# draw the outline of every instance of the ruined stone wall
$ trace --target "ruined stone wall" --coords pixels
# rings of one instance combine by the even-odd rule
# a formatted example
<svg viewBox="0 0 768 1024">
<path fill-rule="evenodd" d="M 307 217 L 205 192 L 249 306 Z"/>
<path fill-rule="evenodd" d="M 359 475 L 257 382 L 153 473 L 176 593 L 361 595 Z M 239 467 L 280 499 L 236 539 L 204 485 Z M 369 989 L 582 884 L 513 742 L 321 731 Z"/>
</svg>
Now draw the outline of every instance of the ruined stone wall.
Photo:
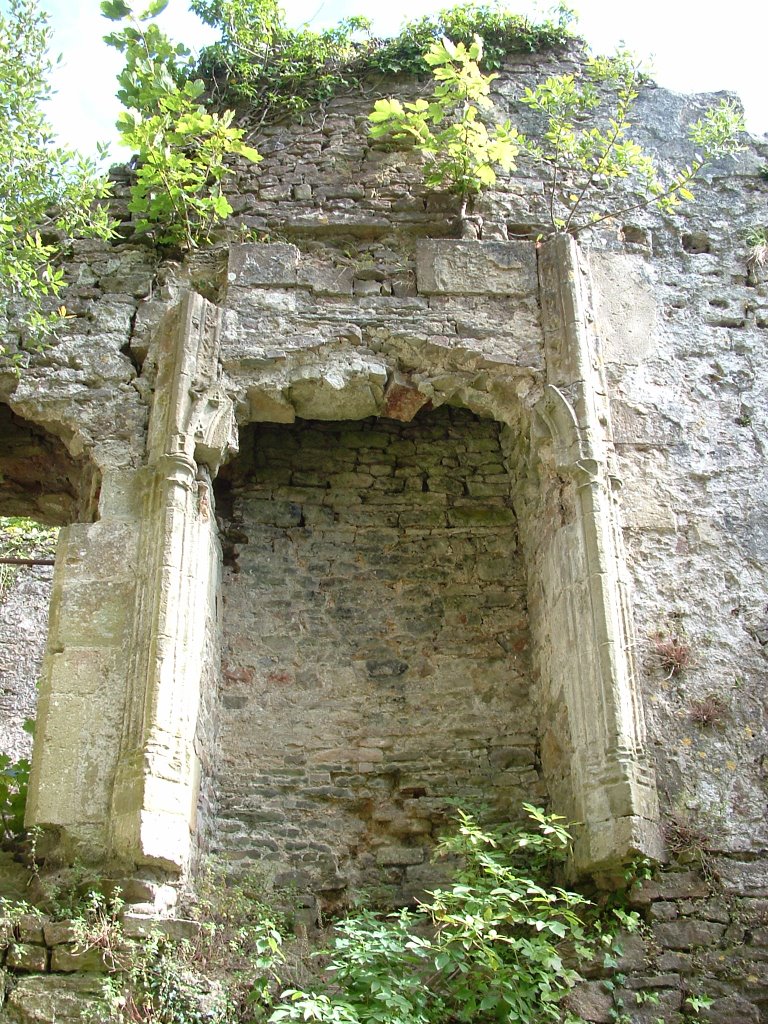
<svg viewBox="0 0 768 1024">
<path fill-rule="evenodd" d="M 218 505 L 223 521 L 228 565 L 223 587 L 224 667 L 216 788 L 219 799 L 219 851 L 248 860 L 273 860 L 283 881 L 326 891 L 394 884 L 401 899 L 430 885 L 429 848 L 448 822 L 453 802 L 490 809 L 495 818 L 517 817 L 522 801 L 543 799 L 536 761 L 536 720 L 531 706 L 525 585 L 508 478 L 494 422 L 444 407 L 409 424 L 370 420 L 350 424 L 297 422 L 294 426 L 263 425 L 244 434 L 241 455 L 221 478 Z"/>
<path fill-rule="evenodd" d="M 584 617 L 586 523 L 598 520 L 588 503 L 599 490 L 599 515 L 621 517 L 629 580 L 633 614 L 624 661 L 633 683 L 619 695 L 643 693 L 647 729 L 621 732 L 611 762 L 634 764 L 639 751 L 654 764 L 667 847 L 660 876 L 635 893 L 648 930 L 625 944 L 626 1005 L 633 1020 L 679 1022 L 687 993 L 716 997 L 711 1019 L 727 1024 L 768 1020 L 768 835 L 766 831 L 766 491 L 765 462 L 768 287 L 759 267 L 748 265 L 745 232 L 766 219 L 765 143 L 712 170 L 697 204 L 671 218 L 641 212 L 581 240 L 583 258 L 574 275 L 588 303 L 579 326 L 588 356 L 575 369 L 558 360 L 547 296 L 554 286 L 535 282 L 543 251 L 509 239 L 535 238 L 543 224 L 541 190 L 524 165 L 482 200 L 483 240 L 449 243 L 456 209 L 451 197 L 429 195 L 419 178 L 419 156 L 369 142 L 363 130 L 369 99 L 338 97 L 311 124 L 266 128 L 254 140 L 266 158 L 258 168 L 242 166 L 232 185 L 232 236 L 251 229 L 264 244 L 223 247 L 154 276 L 156 254 L 144 245 L 77 243 L 69 268 L 75 317 L 61 343 L 32 361 L 20 379 L 3 376 L 0 393 L 15 414 L 55 435 L 103 481 L 100 501 L 90 484 L 80 526 L 72 534 L 69 586 L 86 598 L 78 613 L 93 634 L 101 608 L 146 607 L 147 588 L 121 598 L 114 581 L 132 585 L 152 551 L 132 555 L 147 490 L 124 476 L 151 461 L 146 421 L 164 396 L 165 318 L 189 286 L 221 306 L 219 370 L 191 377 L 191 394 L 205 397 L 205 416 L 172 423 L 175 442 L 214 475 L 223 457 L 232 461 L 210 497 L 206 477 L 185 464 L 179 517 L 194 505 L 201 539 L 188 546 L 211 571 L 185 580 L 187 599 L 204 591 L 214 609 L 218 580 L 211 497 L 224 524 L 223 680 L 214 615 L 202 616 L 201 701 L 193 731 L 203 781 L 200 805 L 206 842 L 242 856 L 271 843 L 287 852 L 296 818 L 315 818 L 332 853 L 298 840 L 296 871 L 321 862 L 336 885 L 363 877 L 382 850 L 414 850 L 420 864 L 379 862 L 383 881 L 416 880 L 424 859 L 417 807 L 426 797 L 392 791 L 379 823 L 363 826 L 368 789 L 415 740 L 423 753 L 466 750 L 463 789 L 500 781 L 504 799 L 582 798 L 594 821 L 625 820 L 610 799 L 646 780 L 644 763 L 618 785 L 573 794 L 577 779 L 595 778 L 575 729 L 589 727 L 589 701 L 570 715 L 577 666 L 599 663 L 594 647 L 571 663 L 567 646 L 586 642 L 595 621 Z M 446 520 L 440 537 L 418 545 L 419 565 L 444 588 L 456 558 L 484 583 L 481 597 L 503 591 L 506 637 L 527 636 L 531 653 L 482 654 L 486 606 L 471 599 L 457 615 L 431 586 L 422 621 L 431 648 L 463 634 L 473 647 L 470 693 L 461 660 L 417 680 L 427 711 L 412 712 L 391 748 L 371 744 L 367 717 L 347 725 L 338 704 L 385 692 L 392 705 L 410 693 L 411 658 L 398 646 L 393 661 L 409 667 L 379 683 L 352 649 L 343 673 L 330 661 L 364 629 L 378 643 L 388 605 L 367 596 L 412 571 L 413 547 L 372 552 L 359 535 L 329 534 L 328 509 L 348 515 L 344 495 L 380 493 L 382 508 L 392 508 L 369 461 L 343 438 L 369 433 L 403 441 L 429 436 L 438 416 L 446 439 L 464 419 L 461 436 L 503 440 L 516 520 L 474 537 Z M 110 636 L 108 615 L 87 674 L 72 717 L 103 704 L 105 723 L 98 731 L 112 751 L 125 724 L 120 707 L 175 714 L 167 689 L 145 694 L 138 685 L 156 663 L 149 657 L 130 679 L 98 669 Z M 646 141 L 672 161 L 684 155 L 679 129 L 702 105 L 652 88 L 641 98 L 638 115 Z M 476 713 L 466 749 L 435 736 L 434 712 L 446 684 L 453 696 L 445 720 Z M 506 116 L 536 59 L 512 62 L 495 86 L 500 116 Z M 481 545 L 506 536 L 515 555 L 505 587 L 484 577 L 493 555 Z M 107 807 L 114 778 L 102 767 L 66 778 L 73 792 L 93 784 Z M 582 1009 L 587 1019 L 608 1023 L 614 1006 L 597 979 Z M 215 436 L 227 401 L 237 412 L 242 455 Z M 468 455 L 446 475 L 446 509 L 468 500 L 447 488 L 481 470 Z M 329 477 L 354 472 L 349 491 L 284 478 L 287 470 Z M 313 708 L 299 745 L 291 718 L 327 688 L 337 700 Z M 105 539 L 83 564 L 72 545 L 90 529 Z M 543 768 L 535 762 L 527 681 L 531 674 Z M 366 419 L 391 413 L 411 401 L 412 426 Z M 633 991 L 657 990 L 661 1006 L 636 1006 Z M 433 512 L 417 487 L 418 521 L 426 527 Z M 150 535 L 174 532 L 153 507 Z M 385 575 L 360 580 L 355 555 Z M 307 657 L 301 612 L 318 632 Z M 344 593 L 353 597 L 343 633 L 337 622 Z M 437 459 L 434 438 L 418 444 L 428 465 Z M 163 751 L 155 733 L 130 750 Z M 113 668 L 126 661 L 122 638 L 111 646 Z M 436 781 L 429 755 L 412 774 Z M 285 782 L 305 778 L 312 763 L 311 794 Z M 312 466 L 293 462 L 314 438 Z M 354 847 L 368 854 L 354 868 L 345 858 Z M 263 791 L 245 790 L 257 764 Z M 344 469 L 341 453 L 356 451 L 361 460 Z M 178 563 L 156 556 L 170 580 Z M 664 660 L 671 639 L 679 661 Z M 528 610 L 533 629 L 517 631 Z M 329 796 L 345 810 L 329 815 Z M 388 524 L 364 528 L 387 536 Z"/>
<path fill-rule="evenodd" d="M 34 719 L 37 705 L 37 693 L 36 684 L 39 677 L 47 634 L 52 567 L 40 566 L 15 570 L 5 589 L 0 585 L 0 724 L 0 754 L 6 754 L 14 760 L 31 757 L 32 737 L 23 727 L 26 720 Z"/>
<path fill-rule="evenodd" d="M 768 995 L 766 915 L 768 911 L 765 677 L 768 548 L 764 512 L 768 491 L 765 469 L 766 405 L 766 281 L 747 261 L 742 238 L 751 221 L 765 216 L 766 191 L 745 173 L 744 185 L 735 176 L 724 181 L 695 207 L 676 248 L 653 260 L 648 252 L 591 259 L 597 302 L 597 323 L 605 353 L 633 591 L 638 641 L 637 657 L 670 854 L 683 860 L 651 887 L 642 906 L 652 924 L 644 951 L 665 981 L 661 989 L 668 1012 L 680 1008 L 680 993 L 699 988 L 718 998 L 716 1021 L 766 1020 Z M 622 266 L 625 292 L 619 296 L 606 278 Z M 666 656 L 672 642 L 679 652 L 677 661 Z"/>
</svg>

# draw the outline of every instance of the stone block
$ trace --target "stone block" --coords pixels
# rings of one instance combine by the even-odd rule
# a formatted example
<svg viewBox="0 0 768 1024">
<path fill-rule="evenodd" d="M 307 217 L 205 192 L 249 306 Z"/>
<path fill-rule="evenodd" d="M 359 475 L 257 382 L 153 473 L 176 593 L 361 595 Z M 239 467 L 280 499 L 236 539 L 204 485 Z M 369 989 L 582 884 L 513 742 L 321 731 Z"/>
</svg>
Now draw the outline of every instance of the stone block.
<svg viewBox="0 0 768 1024">
<path fill-rule="evenodd" d="M 632 902 L 639 904 L 646 904 L 656 900 L 667 900 L 701 898 L 708 896 L 710 892 L 708 884 L 701 874 L 695 871 L 663 873 L 659 879 L 643 881 L 631 891 Z"/>
<path fill-rule="evenodd" d="M 42 918 L 35 914 L 26 914 L 19 917 L 16 922 L 16 935 L 20 942 L 27 943 L 44 944 L 44 922 Z"/>
<path fill-rule="evenodd" d="M 742 862 L 725 858 L 718 858 L 715 865 L 716 871 L 724 891 L 729 894 L 756 896 L 768 896 L 768 863 L 764 860 Z"/>
<path fill-rule="evenodd" d="M 701 1012 L 700 1018 L 710 1024 L 757 1024 L 761 1020 L 760 1009 L 756 1004 L 738 994 L 733 994 L 722 998 L 715 999 L 711 1006 Z"/>
<path fill-rule="evenodd" d="M 719 941 L 725 931 L 725 925 L 719 923 L 702 921 L 690 919 L 682 919 L 672 922 L 658 923 L 653 926 L 653 934 L 660 945 L 675 950 L 685 950 L 702 946 L 709 946 Z"/>
<path fill-rule="evenodd" d="M 428 397 L 420 392 L 406 377 L 398 372 L 395 372 L 390 379 L 384 392 L 384 404 L 380 415 L 402 422 L 410 422 L 419 411 L 430 402 Z"/>
<path fill-rule="evenodd" d="M 682 952 L 672 951 L 665 951 L 658 956 L 656 961 L 658 969 L 662 971 L 675 972 L 685 975 L 691 974 L 695 968 L 694 958 L 691 954 Z"/>
<path fill-rule="evenodd" d="M 3 1024 L 75 1024 L 86 1019 L 86 1010 L 94 1008 L 94 1004 L 103 995 L 103 979 L 100 975 L 84 974 L 65 976 L 50 975 L 18 978 L 8 997 L 3 1013 Z"/>
<path fill-rule="evenodd" d="M 738 904 L 736 913 L 739 918 L 749 925 L 763 925 L 768 926 L 768 899 L 752 898 L 745 898 Z"/>
<path fill-rule="evenodd" d="M 330 263 L 312 263 L 302 260 L 298 268 L 298 285 L 309 286 L 315 295 L 324 296 L 351 296 L 353 289 L 353 268 L 336 266 Z"/>
<path fill-rule="evenodd" d="M 200 922 L 182 918 L 167 918 L 126 913 L 122 917 L 123 933 L 127 938 L 136 939 L 144 938 L 153 935 L 160 935 L 175 940 L 191 940 L 197 938 L 201 930 Z"/>
<path fill-rule="evenodd" d="M 265 244 L 251 243 L 231 246 L 229 254 L 228 275 L 229 284 L 238 288 L 263 287 L 288 287 L 297 284 L 297 271 L 299 259 L 299 251 L 295 246 L 285 243 L 271 243 Z"/>
<path fill-rule="evenodd" d="M 676 903 L 667 901 L 659 901 L 650 905 L 650 917 L 652 921 L 667 922 L 676 919 L 680 914 Z"/>
<path fill-rule="evenodd" d="M 307 419 L 329 420 L 344 419 L 364 419 L 378 414 L 383 398 L 383 387 L 386 381 L 387 369 L 381 361 L 360 358 L 321 369 L 307 368 L 306 372 L 292 383 L 286 393 L 298 416 Z"/>
<path fill-rule="evenodd" d="M 590 253 L 590 263 L 593 279 L 593 300 L 597 329 L 603 346 L 605 361 L 625 364 L 636 364 L 648 358 L 659 344 L 655 334 L 660 311 L 654 285 L 644 257 L 634 255 Z"/>
<path fill-rule="evenodd" d="M 647 953 L 646 942 L 641 932 L 622 932 L 619 936 L 619 950 L 617 968 L 624 973 L 641 970 L 646 966 Z"/>
<path fill-rule="evenodd" d="M 444 240 L 423 240 L 418 243 L 416 257 L 417 288 L 421 294 L 486 295 L 501 295 L 519 298 L 537 294 L 538 286 L 535 244 L 529 241 L 491 242 Z"/>
<path fill-rule="evenodd" d="M 51 947 L 64 944 L 71 944 L 75 942 L 76 938 L 76 931 L 74 923 L 70 921 L 47 921 L 44 926 L 45 944 Z"/>
<path fill-rule="evenodd" d="M 603 985 L 601 981 L 588 981 L 577 985 L 566 997 L 565 1004 L 570 1011 L 583 1020 L 600 1024 L 608 1024 L 615 1019 L 615 1012 L 613 996 Z"/>
<path fill-rule="evenodd" d="M 376 853 L 376 859 L 378 864 L 385 866 L 409 866 L 421 864 L 424 860 L 425 856 L 423 848 L 419 847 L 403 847 L 387 846 L 379 849 Z"/>
<path fill-rule="evenodd" d="M 353 281 L 353 290 L 355 295 L 364 297 L 377 296 L 382 293 L 382 286 L 380 281 L 356 278 Z"/>
<path fill-rule="evenodd" d="M 12 943 L 8 950 L 6 961 L 7 966 L 16 970 L 32 972 L 44 972 L 47 967 L 47 949 L 43 946 L 24 943 Z"/>
<path fill-rule="evenodd" d="M 51 971 L 61 973 L 88 972 L 106 971 L 109 965 L 105 963 L 103 951 L 95 947 L 80 949 L 75 946 L 57 945 L 53 950 L 51 956 Z"/>
<path fill-rule="evenodd" d="M 135 584 L 133 580 L 116 580 L 69 580 L 64 588 L 57 624 L 59 640 L 64 643 L 72 643 L 81 648 L 115 647 L 121 643 L 129 626 L 129 617 L 132 609 Z"/>
</svg>

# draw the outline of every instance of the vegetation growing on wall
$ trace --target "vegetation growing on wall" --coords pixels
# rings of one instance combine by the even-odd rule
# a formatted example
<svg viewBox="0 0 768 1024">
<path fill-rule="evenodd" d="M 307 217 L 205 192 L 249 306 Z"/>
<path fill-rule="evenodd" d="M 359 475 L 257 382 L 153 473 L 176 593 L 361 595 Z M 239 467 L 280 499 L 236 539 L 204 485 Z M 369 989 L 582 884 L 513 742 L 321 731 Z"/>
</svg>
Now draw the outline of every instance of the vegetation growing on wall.
<svg viewBox="0 0 768 1024">
<path fill-rule="evenodd" d="M 312 951 L 289 938 L 289 916 L 267 903 L 259 880 L 228 878 L 221 868 L 202 880 L 191 913 L 198 923 L 183 940 L 170 939 L 159 930 L 135 942 L 128 941 L 120 919 L 125 906 L 119 894 L 99 886 L 83 889 L 82 881 L 48 891 L 44 909 L 58 918 L 75 918 L 74 932 L 79 950 L 100 956 L 108 973 L 103 1002 L 92 1007 L 87 1019 L 107 1024 L 141 1021 L 156 1024 L 253 1024 L 257 1022 L 319 1021 L 331 1024 L 444 1024 L 482 1020 L 540 1024 L 576 1019 L 563 1004 L 585 967 L 605 978 L 607 988 L 615 987 L 615 932 L 638 926 L 637 916 L 620 908 L 620 900 L 602 908 L 556 883 L 571 839 L 560 818 L 526 805 L 531 825 L 483 828 L 469 815 L 459 814 L 457 832 L 443 839 L 436 852 L 456 866 L 450 883 L 428 895 L 414 909 L 385 914 L 362 908 L 327 930 L 328 949 Z M 28 904 L 14 908 L 0 900 L 0 916 L 12 917 L 33 910 Z"/>
<path fill-rule="evenodd" d="M 612 57 L 591 57 L 581 73 L 552 76 L 524 92 L 520 100 L 542 118 L 542 131 L 524 142 L 529 153 L 546 174 L 545 192 L 551 228 L 577 234 L 586 227 L 654 205 L 671 214 L 681 202 L 693 200 L 692 185 L 711 162 L 738 151 L 744 126 L 742 114 L 732 102 L 725 99 L 686 129 L 693 149 L 690 164 L 665 174 L 651 155 L 631 137 L 632 113 L 643 80 L 639 59 L 625 50 Z M 595 202 L 596 191 L 598 208 L 588 212 L 584 210 Z"/>
<path fill-rule="evenodd" d="M 0 334 L 11 319 L 21 329 L 28 344 L 37 345 L 53 332 L 57 322 L 66 315 L 66 308 L 54 302 L 64 284 L 60 262 L 69 236 L 80 235 L 109 238 L 113 229 L 106 207 L 99 202 L 108 196 L 110 185 L 97 169 L 95 162 L 57 144 L 43 108 L 51 93 L 49 77 L 53 65 L 48 53 L 51 34 L 46 18 L 33 0 L 9 0 L 6 14 L 0 12 Z M 6 352 L 0 341 L 0 357 Z"/>
<path fill-rule="evenodd" d="M 157 244 L 182 246 L 190 249 L 209 241 L 212 226 L 233 212 L 221 184 L 229 172 L 225 158 L 235 154 L 256 162 L 261 159 L 257 151 L 243 142 L 244 130 L 233 127 L 234 111 L 210 112 L 202 101 L 205 86 L 202 80 L 190 77 L 190 53 L 182 43 L 174 45 L 152 20 L 165 9 L 169 0 L 155 0 L 138 16 L 124 0 L 104 0 L 100 9 L 108 20 L 125 23 L 121 29 L 107 35 L 106 41 L 124 55 L 125 65 L 118 78 L 118 97 L 126 109 L 118 117 L 117 125 L 124 145 L 135 152 L 137 168 L 129 208 L 137 217 L 136 231 L 151 231 Z"/>
<path fill-rule="evenodd" d="M 460 217 L 464 216 L 472 200 L 481 190 L 492 186 L 496 180 L 495 165 L 508 172 L 513 168 L 519 148 L 516 130 L 509 121 L 489 129 L 479 117 L 479 110 L 491 107 L 490 86 L 496 75 L 482 75 L 479 66 L 484 46 L 479 36 L 467 47 L 461 42 L 455 45 L 447 38 L 431 46 L 425 57 L 436 82 L 430 101 L 423 98 L 404 104 L 393 98 L 378 100 L 369 118 L 372 123 L 370 133 L 375 138 L 390 136 L 395 139 L 411 138 L 427 159 L 424 175 L 427 186 L 453 192 L 461 198 Z"/>
<path fill-rule="evenodd" d="M 469 50 L 446 39 L 430 48 L 425 56 L 436 82 L 431 102 L 421 99 L 403 105 L 396 97 L 377 101 L 370 116 L 372 137 L 411 138 L 427 159 L 424 176 L 426 186 L 451 191 L 461 196 L 463 217 L 468 199 L 495 184 L 494 164 L 509 171 L 520 148 L 526 151 L 542 174 L 551 229 L 576 234 L 600 222 L 654 205 L 670 214 L 682 202 L 694 199 L 691 186 L 711 162 L 742 149 L 739 138 L 744 129 L 743 116 L 731 101 L 724 100 L 687 128 L 694 151 L 690 164 L 664 175 L 653 158 L 629 135 L 632 111 L 642 79 L 638 59 L 624 50 L 611 57 L 592 57 L 585 63 L 583 72 L 551 76 L 533 88 L 527 87 L 520 100 L 542 118 L 542 130 L 527 138 L 508 122 L 488 130 L 479 115 L 480 109 L 492 106 L 489 95 L 493 75 L 483 75 L 478 67 L 483 45 L 478 36 Z"/>
<path fill-rule="evenodd" d="M 210 241 L 213 226 L 232 212 L 223 186 L 233 154 L 257 161 L 260 155 L 246 143 L 243 129 L 234 126 L 235 111 L 219 109 L 223 100 L 248 104 L 249 122 L 301 113 L 340 88 L 359 84 L 368 73 L 432 73 L 438 81 L 431 100 L 403 106 L 396 98 L 374 111 L 374 132 L 412 137 L 427 156 L 426 184 L 458 194 L 463 210 L 474 195 L 494 184 L 496 169 L 512 170 L 517 147 L 522 145 L 547 174 L 546 194 L 552 229 L 577 233 L 591 223 L 654 203 L 667 210 L 692 197 L 690 184 L 711 161 L 736 150 L 741 121 L 734 107 L 724 102 L 688 129 L 696 151 L 689 165 L 665 177 L 628 134 L 629 117 L 640 79 L 639 67 L 628 55 L 589 60 L 582 74 L 553 76 L 520 97 L 543 121 L 535 140 L 522 138 L 510 124 L 488 128 L 479 113 L 488 102 L 490 72 L 511 52 L 561 48 L 570 38 L 571 11 L 561 3 L 552 18 L 537 23 L 494 6 L 463 4 L 408 23 L 396 38 L 385 41 L 370 38 L 367 18 L 350 18 L 323 32 L 289 28 L 277 0 L 191 0 L 191 9 L 222 35 L 195 60 L 185 45 L 173 43 L 153 22 L 169 0 L 154 0 L 138 15 L 126 0 L 103 0 L 102 13 L 121 25 L 105 38 L 125 56 L 118 94 L 125 107 L 117 122 L 124 144 L 135 152 L 135 175 L 129 207 L 137 229 L 159 244 L 190 249 Z M 0 128 L 0 290 L 0 320 L 19 299 L 12 316 L 32 340 L 44 337 L 68 311 L 55 300 L 64 282 L 59 262 L 64 235 L 112 236 L 114 228 L 107 211 L 108 184 L 91 162 L 55 145 L 40 105 L 49 94 L 48 28 L 34 0 L 11 0 L 8 15 L 0 18 L 0 82 L 3 98 Z M 599 212 L 581 215 L 594 193 L 600 194 Z"/>
<path fill-rule="evenodd" d="M 305 27 L 294 29 L 287 26 L 284 13 L 277 0 L 191 0 L 190 7 L 205 23 L 221 31 L 220 41 L 202 50 L 198 69 L 226 102 L 247 101 L 251 118 L 259 120 L 298 115 L 343 87 L 359 86 L 368 73 L 425 75 L 430 69 L 424 55 L 445 36 L 469 48 L 477 34 L 484 39 L 483 69 L 492 71 L 500 67 L 506 55 L 515 52 L 531 52 L 562 47 L 571 37 L 569 26 L 573 14 L 564 3 L 556 7 L 554 16 L 537 23 L 493 5 L 465 3 L 407 23 L 396 37 L 384 41 L 370 36 L 370 20 L 364 17 L 345 18 L 334 27 L 317 33 Z"/>
</svg>

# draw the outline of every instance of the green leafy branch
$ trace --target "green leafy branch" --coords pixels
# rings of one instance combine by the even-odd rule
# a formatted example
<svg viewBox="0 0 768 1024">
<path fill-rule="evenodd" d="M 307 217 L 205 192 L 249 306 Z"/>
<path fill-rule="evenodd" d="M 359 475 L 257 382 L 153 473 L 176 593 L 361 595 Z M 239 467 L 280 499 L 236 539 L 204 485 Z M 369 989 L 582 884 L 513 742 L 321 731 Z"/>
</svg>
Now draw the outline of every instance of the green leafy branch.
<svg viewBox="0 0 768 1024">
<path fill-rule="evenodd" d="M 316 32 L 305 26 L 293 28 L 286 24 L 284 12 L 276 0 L 191 0 L 191 8 L 205 23 L 219 30 L 220 38 L 201 52 L 198 69 L 213 93 L 223 95 L 227 102 L 249 101 L 249 115 L 255 122 L 303 114 L 310 106 L 344 88 L 361 87 L 368 73 L 422 75 L 429 71 L 423 56 L 430 46 L 445 37 L 471 45 L 475 35 L 483 36 L 485 45 L 482 64 L 485 70 L 497 70 L 508 53 L 560 48 L 570 37 L 568 25 L 573 15 L 563 3 L 557 6 L 555 20 L 547 19 L 539 23 L 507 11 L 496 4 L 462 3 L 406 23 L 400 33 L 392 39 L 380 40 L 370 36 L 371 20 L 358 16 L 343 19 L 334 27 Z"/>
<path fill-rule="evenodd" d="M 67 314 L 65 307 L 53 303 L 63 287 L 63 274 L 59 262 L 68 238 L 79 236 L 111 238 L 115 227 L 104 201 L 110 194 L 110 184 L 99 170 L 96 162 L 58 145 L 43 109 L 51 94 L 49 77 L 54 65 L 48 54 L 52 30 L 34 0 L 9 0 L 6 14 L 0 13 L 0 320 L 11 320 L 20 327 L 28 347 L 39 347 Z M 6 351 L 0 344 L 0 357 Z"/>
<path fill-rule="evenodd" d="M 0 754 L 0 844 L 11 843 L 19 840 L 24 834 L 24 821 L 28 786 L 31 764 L 27 758 L 15 760 L 6 754 Z"/>
<path fill-rule="evenodd" d="M 524 93 L 520 100 L 544 119 L 545 129 L 533 139 L 520 140 L 528 153 L 548 174 L 545 190 L 550 221 L 553 229 L 577 234 L 588 226 L 655 205 L 667 213 L 673 212 L 681 202 L 693 200 L 691 186 L 709 164 L 742 148 L 738 138 L 744 127 L 742 115 L 732 102 L 726 100 L 706 111 L 704 116 L 688 127 L 688 136 L 696 151 L 691 163 L 670 175 L 663 175 L 654 161 L 630 135 L 632 111 L 643 77 L 639 61 L 627 51 L 620 51 L 613 57 L 591 57 L 582 73 L 553 76 Z M 597 191 L 601 208 L 582 218 L 582 209 Z"/>
<path fill-rule="evenodd" d="M 212 227 L 233 211 L 221 184 L 231 171 L 226 158 L 235 155 L 257 163 L 262 157 L 243 141 L 244 130 L 233 127 L 234 112 L 230 110 L 220 114 L 208 111 L 201 99 L 206 88 L 202 80 L 187 77 L 191 66 L 190 52 L 181 44 L 173 44 L 151 20 L 166 8 L 168 0 L 155 0 L 138 16 L 124 0 L 104 0 L 101 5 L 102 14 L 111 21 L 129 21 L 120 31 L 108 34 L 106 41 L 125 55 L 125 65 L 118 78 L 118 97 L 126 108 L 116 122 L 124 145 L 136 152 L 137 169 L 128 209 L 137 217 L 136 231 L 151 231 L 157 243 L 192 248 L 210 241 Z"/>
<path fill-rule="evenodd" d="M 567 854 L 571 839 L 562 819 L 524 804 L 533 826 L 484 829 L 470 815 L 460 814 L 457 833 L 440 841 L 437 854 L 457 860 L 461 866 L 448 887 L 434 891 L 414 912 L 405 910 L 382 917 L 366 910 L 338 923 L 327 967 L 328 981 L 309 990 L 288 988 L 269 1018 L 270 1024 L 316 1020 L 325 1024 L 443 1024 L 481 1020 L 514 1021 L 524 1024 L 563 1021 L 563 1000 L 580 978 L 577 966 L 613 949 L 615 931 L 622 926 L 637 926 L 629 915 L 603 914 L 581 895 L 551 883 L 552 873 Z"/>
<path fill-rule="evenodd" d="M 491 109 L 490 87 L 497 74 L 485 75 L 480 71 L 479 62 L 482 56 L 482 40 L 477 36 L 469 47 L 446 39 L 432 45 L 424 57 L 431 69 L 436 83 L 429 101 L 422 98 L 404 104 L 393 98 L 378 100 L 369 116 L 371 137 L 376 138 L 411 139 L 427 159 L 424 175 L 426 186 L 433 188 L 444 188 L 461 198 L 460 216 L 464 218 L 473 199 L 480 191 L 493 185 L 496 180 L 495 166 L 507 171 L 513 169 L 519 148 L 518 133 L 509 121 L 489 129 L 479 116 L 480 109 Z"/>
</svg>

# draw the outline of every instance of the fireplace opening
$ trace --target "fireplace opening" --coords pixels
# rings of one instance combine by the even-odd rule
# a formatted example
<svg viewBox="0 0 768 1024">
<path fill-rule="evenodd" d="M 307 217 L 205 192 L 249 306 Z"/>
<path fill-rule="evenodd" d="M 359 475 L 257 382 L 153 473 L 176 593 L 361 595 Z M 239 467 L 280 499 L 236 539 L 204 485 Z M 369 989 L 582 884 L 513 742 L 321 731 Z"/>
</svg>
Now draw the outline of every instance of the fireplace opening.
<svg viewBox="0 0 768 1024">
<path fill-rule="evenodd" d="M 459 806 L 499 819 L 519 816 L 521 802 L 545 799 L 537 761 L 535 713 L 530 700 L 529 636 L 525 576 L 497 423 L 457 408 L 442 407 L 405 424 L 386 420 L 251 425 L 241 433 L 241 456 L 223 469 L 215 485 L 224 564 L 222 588 L 222 657 L 214 786 L 217 801 L 213 848 L 244 870 L 258 863 L 276 882 L 321 894 L 328 904 L 344 901 L 352 889 L 385 888 L 395 900 L 407 900 L 437 881 L 429 852 Z"/>
</svg>

